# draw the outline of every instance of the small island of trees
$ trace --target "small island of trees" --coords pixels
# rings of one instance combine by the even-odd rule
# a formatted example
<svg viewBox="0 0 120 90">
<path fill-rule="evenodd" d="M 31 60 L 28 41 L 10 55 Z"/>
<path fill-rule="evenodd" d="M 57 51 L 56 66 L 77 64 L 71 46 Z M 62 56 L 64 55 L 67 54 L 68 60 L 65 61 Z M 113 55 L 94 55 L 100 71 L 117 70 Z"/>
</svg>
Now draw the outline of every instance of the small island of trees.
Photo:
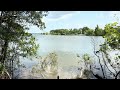
<svg viewBox="0 0 120 90">
<path fill-rule="evenodd" d="M 80 35 L 93 36 L 101 36 L 105 35 L 105 30 L 100 28 L 99 28 L 98 24 L 95 28 L 96 29 L 90 29 L 92 28 L 85 27 L 77 29 L 76 28 L 72 29 L 59 29 L 51 30 L 49 34 L 52 35 Z M 48 35 L 48 32 L 47 34 L 43 33 L 45 34 L 43 35 Z"/>
</svg>

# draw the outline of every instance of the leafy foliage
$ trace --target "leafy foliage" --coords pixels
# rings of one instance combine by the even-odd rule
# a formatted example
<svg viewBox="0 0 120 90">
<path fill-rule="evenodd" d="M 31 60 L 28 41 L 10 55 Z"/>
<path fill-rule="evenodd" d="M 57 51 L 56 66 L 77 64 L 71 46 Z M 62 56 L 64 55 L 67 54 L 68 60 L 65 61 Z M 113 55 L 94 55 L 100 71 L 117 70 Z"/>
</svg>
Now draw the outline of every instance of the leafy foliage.
<svg viewBox="0 0 120 90">
<path fill-rule="evenodd" d="M 94 32 L 95 36 L 103 36 L 105 33 L 105 31 L 100 28 L 99 28 L 98 24 L 97 27 L 96 27 Z"/>
<path fill-rule="evenodd" d="M 107 24 L 105 27 L 105 31 L 106 33 L 104 37 L 106 39 L 106 43 L 112 48 L 110 49 L 116 49 L 120 50 L 120 27 L 116 25 L 118 25 L 118 24 L 116 21 L 115 23 Z"/>
<path fill-rule="evenodd" d="M 43 15 L 44 16 L 48 15 L 46 11 L 0 11 L 0 42 L 1 40 L 0 47 L 0 61 L 1 63 L 6 65 L 7 68 L 9 64 L 11 69 L 10 72 L 14 71 L 12 69 L 14 65 L 13 66 L 13 62 L 18 60 L 19 56 L 25 57 L 33 55 L 36 55 L 36 52 L 39 45 L 38 46 L 35 42 L 35 38 L 31 35 L 33 34 L 27 33 L 26 29 L 27 30 L 29 29 L 28 26 L 29 25 L 35 25 L 39 27 L 41 29 L 45 28 L 45 24 L 46 23 L 42 22 Z"/>
<path fill-rule="evenodd" d="M 80 34 L 88 36 L 103 36 L 105 34 L 104 30 L 100 29 L 98 26 L 94 29 L 96 30 L 91 29 L 87 27 L 85 27 L 77 29 L 76 28 L 72 29 L 61 29 L 51 30 L 50 33 L 52 35 L 80 35 Z"/>
<path fill-rule="evenodd" d="M 101 66 L 101 68 L 104 78 L 102 77 L 103 79 L 107 78 L 106 79 L 109 77 L 115 79 L 116 79 L 120 78 L 119 73 L 120 75 L 120 60 L 119 55 L 120 57 L 119 53 L 120 47 L 120 41 L 119 43 L 120 39 L 120 34 L 119 30 L 120 30 L 117 22 L 113 23 L 112 23 L 105 25 L 105 29 L 104 27 L 105 32 L 104 36 L 103 36 L 105 40 L 104 44 L 100 45 L 100 50 L 96 53 L 94 54 L 98 57 L 99 63 Z M 113 53 L 113 57 L 115 58 L 112 58 L 110 54 L 112 51 L 112 53 L 115 52 L 116 54 L 115 56 Z M 104 70 L 103 68 L 104 65 Z M 101 63 L 102 62 L 104 63 Z"/>
</svg>

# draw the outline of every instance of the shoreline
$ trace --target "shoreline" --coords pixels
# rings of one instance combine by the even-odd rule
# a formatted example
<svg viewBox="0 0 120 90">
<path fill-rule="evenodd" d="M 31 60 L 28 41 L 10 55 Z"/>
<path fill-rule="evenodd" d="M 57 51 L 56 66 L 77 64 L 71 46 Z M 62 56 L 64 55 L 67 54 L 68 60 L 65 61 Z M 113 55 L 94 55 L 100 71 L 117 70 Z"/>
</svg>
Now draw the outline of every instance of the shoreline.
<svg viewBox="0 0 120 90">
<path fill-rule="evenodd" d="M 50 34 L 46 35 L 43 36 L 90 36 L 88 35 L 53 35 Z M 95 37 L 103 37 L 101 36 L 92 36 Z M 35 34 L 39 34 L 39 33 L 33 33 Z M 42 34 L 40 34 L 40 35 L 44 35 Z"/>
</svg>

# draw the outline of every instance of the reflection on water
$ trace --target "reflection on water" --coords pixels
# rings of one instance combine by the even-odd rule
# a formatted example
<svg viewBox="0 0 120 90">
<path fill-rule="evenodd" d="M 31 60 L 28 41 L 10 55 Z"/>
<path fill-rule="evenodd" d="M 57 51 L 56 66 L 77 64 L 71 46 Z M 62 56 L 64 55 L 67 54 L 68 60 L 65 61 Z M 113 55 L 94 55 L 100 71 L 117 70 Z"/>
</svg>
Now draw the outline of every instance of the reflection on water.
<svg viewBox="0 0 120 90">
<path fill-rule="evenodd" d="M 96 47 L 96 49 L 99 49 L 99 45 L 103 43 L 104 41 L 105 40 L 101 37 L 82 36 L 67 36 L 45 35 L 33 34 L 36 38 L 37 39 L 37 43 L 40 44 L 40 48 L 38 50 L 38 56 L 40 56 L 44 57 L 48 54 L 52 52 L 55 52 L 58 56 L 58 74 L 60 77 L 61 78 L 72 78 L 76 77 L 76 75 L 80 73 L 78 70 L 79 65 L 78 62 L 79 60 L 80 62 L 80 57 L 79 59 L 78 55 L 82 56 L 83 54 L 87 53 L 91 55 L 94 55 L 93 50 L 93 43 L 91 42 L 91 38 L 94 38 Z M 36 78 L 34 77 L 32 77 L 30 70 L 32 67 L 34 65 L 38 63 L 38 59 L 34 57 L 32 58 L 35 59 L 31 61 L 28 59 L 22 59 L 22 64 L 23 62 L 26 66 L 27 68 L 28 69 L 21 71 L 27 73 L 24 75 L 23 76 L 27 75 L 26 76 L 26 77 L 31 75 L 32 78 Z M 39 73 L 39 75 L 35 74 L 37 75 L 33 75 L 37 77 L 38 76 L 40 76 L 40 77 L 37 78 L 43 78 L 41 76 Z M 54 78 L 56 78 L 55 76 Z"/>
</svg>

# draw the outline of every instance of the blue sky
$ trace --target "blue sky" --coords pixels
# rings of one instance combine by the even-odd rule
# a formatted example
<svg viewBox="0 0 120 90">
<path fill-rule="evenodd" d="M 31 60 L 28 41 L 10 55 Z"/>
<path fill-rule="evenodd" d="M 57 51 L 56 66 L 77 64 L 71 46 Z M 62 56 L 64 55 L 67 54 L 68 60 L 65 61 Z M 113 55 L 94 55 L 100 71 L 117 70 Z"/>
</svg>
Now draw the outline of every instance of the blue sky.
<svg viewBox="0 0 120 90">
<path fill-rule="evenodd" d="M 120 18 L 119 14 L 120 16 L 120 11 L 49 11 L 48 14 L 48 16 L 43 18 L 42 20 L 45 22 L 46 28 L 43 30 L 41 30 L 35 26 L 31 26 L 29 31 L 30 33 L 34 33 L 49 32 L 51 30 L 58 29 L 62 29 L 62 28 L 66 29 L 75 28 L 81 28 L 85 26 L 89 26 L 88 27 L 93 29 L 95 28 L 97 24 L 102 28 L 104 28 L 105 24 L 111 23 L 117 21 L 117 18 L 113 16 L 116 14 L 118 18 L 119 16 Z"/>
</svg>

